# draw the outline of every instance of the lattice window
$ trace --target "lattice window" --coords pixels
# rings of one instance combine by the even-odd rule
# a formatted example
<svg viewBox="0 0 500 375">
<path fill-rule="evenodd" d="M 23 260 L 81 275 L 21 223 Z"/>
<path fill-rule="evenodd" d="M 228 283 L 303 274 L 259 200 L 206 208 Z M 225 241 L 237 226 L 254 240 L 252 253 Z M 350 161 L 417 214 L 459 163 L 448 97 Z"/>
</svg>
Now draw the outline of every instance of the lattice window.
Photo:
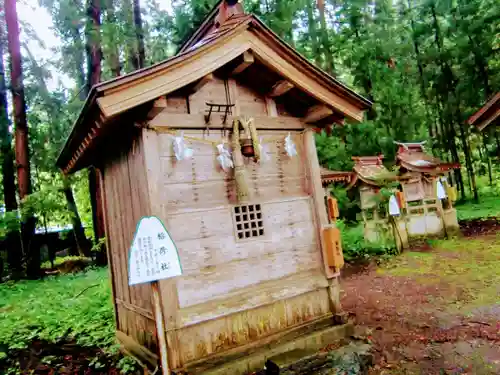
<svg viewBox="0 0 500 375">
<path fill-rule="evenodd" d="M 235 206 L 233 209 L 234 217 L 236 228 L 236 235 L 238 239 L 242 240 L 254 237 L 264 236 L 264 226 L 262 213 L 260 204 L 250 204 L 252 205 Z"/>
</svg>

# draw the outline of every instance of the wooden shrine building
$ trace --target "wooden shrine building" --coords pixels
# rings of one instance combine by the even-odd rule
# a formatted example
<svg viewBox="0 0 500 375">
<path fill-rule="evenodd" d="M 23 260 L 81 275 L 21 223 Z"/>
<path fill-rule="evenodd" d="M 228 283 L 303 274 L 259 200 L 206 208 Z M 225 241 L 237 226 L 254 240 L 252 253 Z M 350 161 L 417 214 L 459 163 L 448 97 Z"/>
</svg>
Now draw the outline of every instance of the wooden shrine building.
<svg viewBox="0 0 500 375">
<path fill-rule="evenodd" d="M 399 168 L 402 190 L 404 194 L 404 208 L 408 217 L 407 228 L 409 237 L 435 235 L 456 230 L 458 226 L 456 210 L 452 206 L 454 190 L 444 180 L 444 175 L 454 168 L 461 168 L 459 164 L 445 162 L 426 153 L 424 147 L 425 142 L 417 143 L 397 143 L 398 149 L 396 157 L 396 164 Z M 439 197 L 437 192 L 442 188 L 447 198 Z"/>
<path fill-rule="evenodd" d="M 152 309 L 151 284 L 128 286 L 128 255 L 137 222 L 144 216 L 157 216 L 164 224 L 177 247 L 183 270 L 182 276 L 159 281 L 170 370 L 186 369 L 193 373 L 201 372 L 205 365 L 220 363 L 232 358 L 241 358 L 257 348 L 300 334 L 321 324 L 330 325 L 339 309 L 338 270 L 328 260 L 328 246 L 322 234 L 328 221 L 313 129 L 344 120 L 359 122 L 372 104 L 306 60 L 253 15 L 245 14 L 241 6 L 233 1 L 221 1 L 174 58 L 94 86 L 56 163 L 66 175 L 93 165 L 100 171 L 107 244 L 111 273 L 118 339 L 127 350 L 154 366 L 158 362 L 159 344 L 155 329 L 157 322 Z M 258 362 L 233 369 L 233 374 L 243 373 L 264 363 Z"/>
<path fill-rule="evenodd" d="M 333 183 L 343 185 L 348 189 L 348 193 L 351 199 L 359 198 L 359 206 L 364 227 L 364 237 L 370 241 L 377 241 L 381 239 L 381 236 L 393 236 L 393 224 L 389 220 L 388 208 L 379 195 L 380 190 L 399 180 L 398 174 L 387 169 L 383 163 L 384 155 L 375 156 L 353 157 L 355 163 L 351 172 L 336 172 L 325 169 L 322 170 L 322 180 L 324 187 Z M 403 221 L 396 219 L 395 222 L 401 233 L 397 233 L 394 237 L 396 241 L 396 245 L 401 249 L 406 247 L 408 242 Z"/>
<path fill-rule="evenodd" d="M 500 92 L 499 92 L 491 98 L 487 103 L 468 119 L 468 124 L 477 127 L 481 132 L 488 127 L 494 127 L 500 125 Z"/>
</svg>

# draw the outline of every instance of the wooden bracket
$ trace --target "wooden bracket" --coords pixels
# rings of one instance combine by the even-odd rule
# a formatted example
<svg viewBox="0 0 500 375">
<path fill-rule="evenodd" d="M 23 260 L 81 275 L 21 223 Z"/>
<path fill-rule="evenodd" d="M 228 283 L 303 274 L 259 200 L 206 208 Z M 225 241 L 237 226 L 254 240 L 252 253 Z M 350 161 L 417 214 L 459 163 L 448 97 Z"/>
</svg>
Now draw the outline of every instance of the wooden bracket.
<svg viewBox="0 0 500 375">
<path fill-rule="evenodd" d="M 254 63 L 255 60 L 253 54 L 249 51 L 245 51 L 242 56 L 243 56 L 243 60 L 237 67 L 233 69 L 232 74 L 233 75 L 239 74 L 249 67 L 250 65 Z"/>
<path fill-rule="evenodd" d="M 315 122 L 327 117 L 333 114 L 333 110 L 324 105 L 318 105 L 311 107 L 304 118 L 304 122 L 309 123 Z"/>
<path fill-rule="evenodd" d="M 291 82 L 284 80 L 280 81 L 278 81 L 272 88 L 268 96 L 272 97 L 276 97 L 284 95 L 286 93 L 291 90 L 294 86 Z"/>
<path fill-rule="evenodd" d="M 195 92 L 199 90 L 208 83 L 214 80 L 214 75 L 211 73 L 209 73 L 199 80 L 198 81 L 192 88 L 192 92 Z"/>
</svg>

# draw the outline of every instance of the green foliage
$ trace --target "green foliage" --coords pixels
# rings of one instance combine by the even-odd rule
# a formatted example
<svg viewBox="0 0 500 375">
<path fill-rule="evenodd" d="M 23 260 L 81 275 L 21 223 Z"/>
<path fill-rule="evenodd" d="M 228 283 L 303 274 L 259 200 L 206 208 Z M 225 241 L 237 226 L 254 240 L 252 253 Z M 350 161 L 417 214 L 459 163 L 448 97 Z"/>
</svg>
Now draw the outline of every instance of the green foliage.
<svg viewBox="0 0 500 375">
<path fill-rule="evenodd" d="M 106 348 L 114 344 L 114 318 L 107 269 L 96 269 L 81 274 L 50 277 L 41 281 L 23 281 L 15 283 L 0 284 L 0 319 L 2 323 L 0 327 L 0 347 L 4 347 L 8 350 L 25 348 L 34 338 L 54 342 L 67 338 L 73 339 L 82 346 L 94 346 Z"/>
<path fill-rule="evenodd" d="M 11 367 L 6 369 L 6 374 L 20 374 L 19 365 L 11 361 L 10 353 L 19 349 L 25 349 L 34 339 L 56 344 L 61 342 L 74 340 L 79 346 L 103 349 L 94 358 L 90 358 L 89 367 L 96 370 L 112 365 L 117 367 L 124 374 L 137 374 L 139 365 L 135 359 L 120 354 L 118 346 L 115 342 L 115 334 L 114 313 L 111 301 L 111 293 L 107 269 L 101 268 L 74 275 L 69 275 L 50 277 L 40 281 L 23 281 L 15 283 L 0 284 L 0 348 L 0 369 L 7 363 Z M 49 355 L 43 358 L 42 363 L 52 364 L 56 365 L 62 359 Z M 61 260 L 73 259 L 68 257 Z"/>
<path fill-rule="evenodd" d="M 359 207 L 359 201 L 355 199 L 351 199 L 348 193 L 349 191 L 345 188 L 341 186 L 332 185 L 329 189 L 330 195 L 334 197 L 337 201 L 338 206 L 340 215 L 341 217 L 345 216 L 342 214 L 354 208 Z"/>
<path fill-rule="evenodd" d="M 337 226 L 341 232 L 342 245 L 344 257 L 348 261 L 363 260 L 371 257 L 375 257 L 387 255 L 392 255 L 396 253 L 396 246 L 391 232 L 389 232 L 377 241 L 369 241 L 365 239 L 363 225 L 359 223 L 355 225 L 346 225 L 343 220 L 337 220 Z"/>
<path fill-rule="evenodd" d="M 475 203 L 470 201 L 456 204 L 457 216 L 459 220 L 466 220 L 486 218 L 500 218 L 500 200 L 498 196 L 482 196 L 479 203 Z"/>
<path fill-rule="evenodd" d="M 12 211 L 14 212 L 6 212 L 2 214 L 0 214 L 0 240 L 4 238 L 8 232 L 12 231 L 13 230 L 20 230 L 20 225 L 19 216 L 20 214 L 16 211 Z"/>
<path fill-rule="evenodd" d="M 81 260 L 85 261 L 89 261 L 90 259 L 85 257 L 77 256 L 67 256 L 65 257 L 57 257 L 54 261 L 54 267 L 56 267 L 68 261 L 77 261 Z M 44 269 L 52 269 L 52 264 L 50 261 L 46 261 L 41 264 L 41 268 Z"/>
</svg>

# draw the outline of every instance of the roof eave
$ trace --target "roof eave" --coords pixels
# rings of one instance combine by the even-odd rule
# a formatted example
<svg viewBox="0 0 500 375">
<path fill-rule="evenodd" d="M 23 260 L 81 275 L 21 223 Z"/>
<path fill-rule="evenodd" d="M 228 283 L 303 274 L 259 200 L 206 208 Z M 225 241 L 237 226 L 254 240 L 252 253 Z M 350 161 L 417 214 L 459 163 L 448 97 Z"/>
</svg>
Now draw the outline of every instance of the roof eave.
<svg viewBox="0 0 500 375">
<path fill-rule="evenodd" d="M 200 26 L 186 38 L 176 52 L 176 55 L 184 52 L 193 45 L 199 40 L 201 39 L 200 36 L 202 37 L 204 32 L 207 30 L 207 27 L 210 27 L 210 23 L 214 20 L 218 13 L 219 7 L 223 0 L 219 0 L 205 18 L 202 22 Z"/>
<path fill-rule="evenodd" d="M 72 129 L 65 142 L 63 147 L 60 152 L 56 160 L 56 166 L 62 170 L 67 166 L 68 162 L 68 157 L 67 155 L 72 142 L 77 134 L 79 130 L 80 125 L 86 118 L 88 114 L 95 105 L 96 100 L 99 91 L 98 86 L 100 85 L 96 85 L 92 87 L 87 96 L 78 117 L 74 123 Z"/>
<path fill-rule="evenodd" d="M 255 22 L 269 34 L 276 39 L 287 48 L 289 52 L 296 56 L 310 68 L 318 74 L 326 78 L 328 82 L 336 87 L 357 101 L 362 103 L 365 110 L 371 108 L 373 104 L 372 102 L 356 92 L 314 64 L 296 50 L 291 46 L 271 29 L 257 16 L 252 14 L 252 17 Z"/>
</svg>

